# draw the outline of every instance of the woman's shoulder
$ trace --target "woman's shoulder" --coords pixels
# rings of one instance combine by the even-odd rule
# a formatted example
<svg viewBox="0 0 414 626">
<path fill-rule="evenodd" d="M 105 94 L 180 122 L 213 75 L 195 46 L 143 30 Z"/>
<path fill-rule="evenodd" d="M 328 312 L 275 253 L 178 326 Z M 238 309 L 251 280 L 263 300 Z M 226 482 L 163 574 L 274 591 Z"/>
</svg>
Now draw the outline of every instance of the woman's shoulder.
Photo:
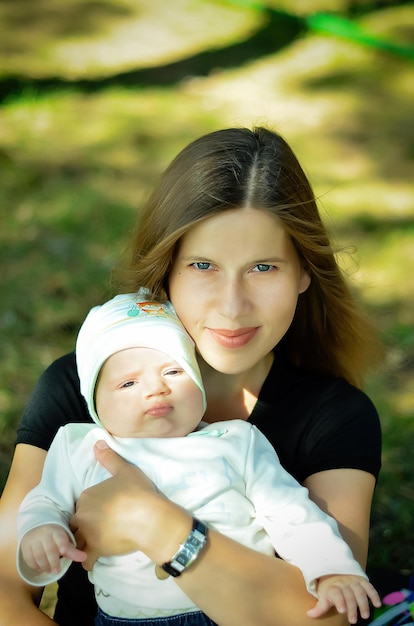
<svg viewBox="0 0 414 626">
<path fill-rule="evenodd" d="M 367 412 L 372 417 L 377 417 L 377 412 L 373 403 L 365 392 L 357 388 L 342 378 L 323 376 L 294 365 L 283 356 L 279 356 L 274 362 L 259 396 L 260 400 L 266 403 L 281 405 L 290 411 L 306 406 L 308 414 L 320 413 L 322 409 L 330 409 L 333 405 L 345 417 L 347 413 L 351 416 L 362 411 Z M 302 415 L 304 411 L 298 411 Z"/>
<path fill-rule="evenodd" d="M 48 449 L 53 438 L 60 427 L 70 422 L 91 422 L 87 409 L 86 404 L 80 392 L 79 379 L 77 374 L 75 354 L 70 353 L 57 359 L 43 372 L 32 392 L 18 426 L 16 443 L 27 443 L 44 449 Z"/>
<path fill-rule="evenodd" d="M 50 395 L 56 401 L 64 404 L 68 400 L 77 400 L 80 405 L 84 405 L 80 390 L 80 384 L 76 364 L 76 357 L 74 351 L 60 357 L 50 364 L 42 374 L 39 379 L 29 399 L 29 406 L 31 401 L 45 401 Z"/>
<path fill-rule="evenodd" d="M 283 359 L 276 360 L 262 389 L 257 405 L 250 419 L 269 439 L 278 453 L 282 463 L 301 482 L 314 472 L 341 467 L 349 467 L 368 471 L 376 476 L 380 467 L 381 443 L 381 431 L 378 413 L 371 399 L 362 391 L 341 378 L 332 378 L 320 376 L 295 366 Z"/>
<path fill-rule="evenodd" d="M 79 380 L 76 368 L 76 357 L 75 352 L 70 352 L 59 357 L 48 366 L 40 377 L 39 381 L 46 377 L 48 379 L 53 378 L 65 379 L 67 376 L 76 382 L 79 388 Z"/>
</svg>

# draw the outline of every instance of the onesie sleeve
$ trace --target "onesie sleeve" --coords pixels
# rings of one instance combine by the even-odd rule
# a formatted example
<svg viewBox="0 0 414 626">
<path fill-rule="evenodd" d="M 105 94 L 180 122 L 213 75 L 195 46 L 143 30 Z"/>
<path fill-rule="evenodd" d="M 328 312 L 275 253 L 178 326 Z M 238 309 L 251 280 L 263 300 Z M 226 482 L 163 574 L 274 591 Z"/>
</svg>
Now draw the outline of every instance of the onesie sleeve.
<svg viewBox="0 0 414 626">
<path fill-rule="evenodd" d="M 58 431 L 47 454 L 40 483 L 25 496 L 20 507 L 17 522 L 18 537 L 17 556 L 17 570 L 25 582 L 37 586 L 44 586 L 59 579 L 68 569 L 72 561 L 64 556 L 60 561 L 61 570 L 58 574 L 45 572 L 40 573 L 29 568 L 21 556 L 21 542 L 24 535 L 31 530 L 45 524 L 56 524 L 64 528 L 75 546 L 76 541 L 69 527 L 69 522 L 74 510 L 74 504 L 82 490 L 72 466 L 68 449 L 67 429 L 63 428 Z"/>
<path fill-rule="evenodd" d="M 254 505 L 257 519 L 263 526 L 268 535 L 275 550 L 280 557 L 301 569 L 309 592 L 316 596 L 316 580 L 324 575 L 335 574 L 351 574 L 368 578 L 353 556 L 349 547 L 340 535 L 336 521 L 324 512 L 309 498 L 307 489 L 300 485 L 281 465 L 278 458 L 271 445 L 254 425 L 251 430 L 251 442 L 245 467 L 246 495 Z"/>
</svg>

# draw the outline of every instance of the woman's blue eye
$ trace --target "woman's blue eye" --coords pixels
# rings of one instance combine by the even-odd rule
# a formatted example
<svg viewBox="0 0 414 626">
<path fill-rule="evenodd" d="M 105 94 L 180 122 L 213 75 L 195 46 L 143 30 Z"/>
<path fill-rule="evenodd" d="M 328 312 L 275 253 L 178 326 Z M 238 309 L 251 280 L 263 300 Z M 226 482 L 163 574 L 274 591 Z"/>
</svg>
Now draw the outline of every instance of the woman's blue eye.
<svg viewBox="0 0 414 626">
<path fill-rule="evenodd" d="M 275 267 L 269 264 L 259 264 L 254 268 L 259 272 L 266 272 Z"/>
<path fill-rule="evenodd" d="M 206 270 L 210 268 L 211 266 L 211 264 L 207 262 L 197 262 L 193 264 L 196 269 L 202 270 Z"/>
</svg>

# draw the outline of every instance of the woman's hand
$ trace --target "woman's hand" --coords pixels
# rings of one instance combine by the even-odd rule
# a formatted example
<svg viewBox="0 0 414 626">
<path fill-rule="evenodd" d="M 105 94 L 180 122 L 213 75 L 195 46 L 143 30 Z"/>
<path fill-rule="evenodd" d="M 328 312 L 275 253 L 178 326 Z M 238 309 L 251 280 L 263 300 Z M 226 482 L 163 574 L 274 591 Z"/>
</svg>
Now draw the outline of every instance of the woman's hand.
<svg viewBox="0 0 414 626">
<path fill-rule="evenodd" d="M 141 470 L 126 461 L 108 447 L 105 441 L 99 441 L 95 446 L 95 454 L 98 461 L 111 473 L 112 477 L 84 491 L 76 504 L 76 511 L 71 521 L 71 529 L 75 536 L 78 548 L 87 552 L 87 558 L 83 564 L 85 569 L 90 570 L 99 556 L 110 556 L 124 554 L 139 550 L 144 552 L 156 563 L 162 563 L 170 559 L 190 531 L 192 522 L 191 516 L 163 496 Z"/>
</svg>

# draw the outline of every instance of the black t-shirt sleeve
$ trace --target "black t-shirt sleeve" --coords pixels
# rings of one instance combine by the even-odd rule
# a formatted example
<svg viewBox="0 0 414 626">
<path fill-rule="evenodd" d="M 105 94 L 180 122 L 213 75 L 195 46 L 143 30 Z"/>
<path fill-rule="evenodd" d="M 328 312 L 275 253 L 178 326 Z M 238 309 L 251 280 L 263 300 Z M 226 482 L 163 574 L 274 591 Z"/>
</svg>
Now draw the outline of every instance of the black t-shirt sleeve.
<svg viewBox="0 0 414 626">
<path fill-rule="evenodd" d="M 369 472 L 377 478 L 380 470 L 381 462 L 381 431 L 379 417 L 373 404 L 366 394 L 350 385 L 340 378 L 332 384 L 321 397 L 315 411 L 313 426 L 309 431 L 305 442 L 307 454 L 306 476 L 322 471 L 332 469 L 347 468 L 358 469 Z"/>
<path fill-rule="evenodd" d="M 57 431 L 60 427 L 70 422 L 91 422 L 85 402 L 80 392 L 79 381 L 74 353 L 70 353 L 58 359 L 49 366 L 41 376 L 30 397 L 17 429 L 16 443 L 26 443 L 47 450 Z"/>
<path fill-rule="evenodd" d="M 284 467 L 301 483 L 311 475 L 321 471 L 343 468 L 358 469 L 369 472 L 377 478 L 381 464 L 381 433 L 379 417 L 373 404 L 366 394 L 342 379 L 326 379 L 307 373 L 284 362 L 282 367 L 276 365 L 270 373 L 250 421 L 256 424 L 272 443 Z"/>
</svg>

